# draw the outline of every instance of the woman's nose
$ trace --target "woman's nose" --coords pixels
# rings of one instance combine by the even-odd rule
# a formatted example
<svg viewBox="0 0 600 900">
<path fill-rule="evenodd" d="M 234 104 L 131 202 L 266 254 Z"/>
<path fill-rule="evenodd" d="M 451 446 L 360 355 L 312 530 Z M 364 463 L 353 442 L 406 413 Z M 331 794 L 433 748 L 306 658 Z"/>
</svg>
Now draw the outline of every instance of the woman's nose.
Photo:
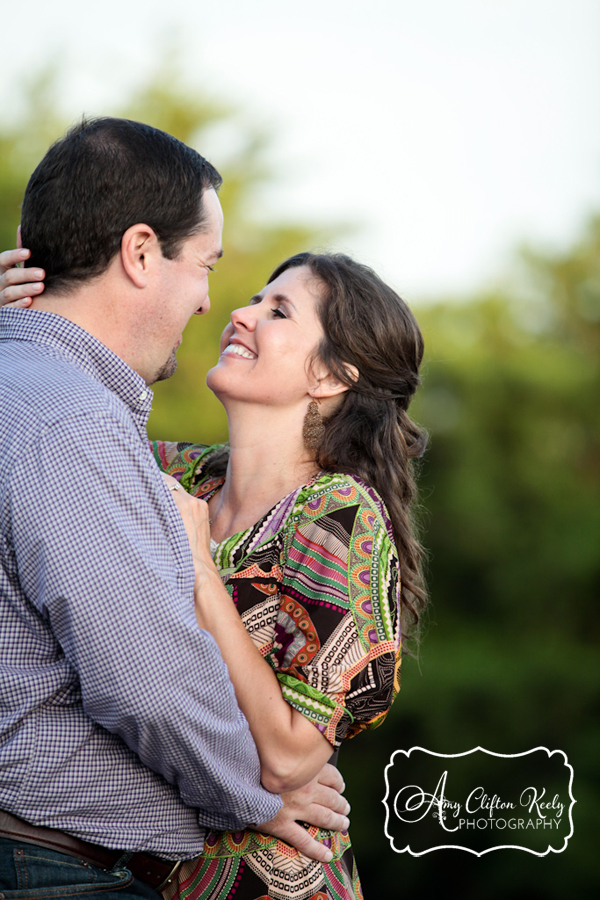
<svg viewBox="0 0 600 900">
<path fill-rule="evenodd" d="M 234 327 L 241 327 L 251 331 L 256 327 L 257 317 L 256 307 L 246 306 L 233 311 L 231 315 L 231 321 Z"/>
</svg>

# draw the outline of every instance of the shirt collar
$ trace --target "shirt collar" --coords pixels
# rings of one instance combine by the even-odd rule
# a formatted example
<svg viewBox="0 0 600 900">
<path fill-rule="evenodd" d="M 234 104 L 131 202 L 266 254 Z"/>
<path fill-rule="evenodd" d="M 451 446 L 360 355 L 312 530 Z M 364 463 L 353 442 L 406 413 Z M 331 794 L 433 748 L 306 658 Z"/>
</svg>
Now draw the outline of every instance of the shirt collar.
<svg viewBox="0 0 600 900">
<path fill-rule="evenodd" d="M 13 309 L 1 308 L 0 313 L 0 341 L 10 341 L 19 340 L 51 347 L 119 397 L 127 405 L 138 422 L 145 426 L 151 410 L 153 392 L 146 384 L 144 379 L 103 343 L 80 326 L 57 314 L 41 310 Z"/>
</svg>

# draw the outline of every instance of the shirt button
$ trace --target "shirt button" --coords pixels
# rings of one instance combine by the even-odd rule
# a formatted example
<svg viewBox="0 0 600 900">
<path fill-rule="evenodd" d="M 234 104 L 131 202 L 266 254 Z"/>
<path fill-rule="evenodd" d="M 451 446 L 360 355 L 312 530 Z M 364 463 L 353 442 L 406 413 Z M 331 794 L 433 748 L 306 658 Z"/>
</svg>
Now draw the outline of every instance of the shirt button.
<svg viewBox="0 0 600 900">
<path fill-rule="evenodd" d="M 146 400 L 148 396 L 148 392 L 146 391 L 142 391 L 139 397 L 139 400 L 142 401 Z"/>
</svg>

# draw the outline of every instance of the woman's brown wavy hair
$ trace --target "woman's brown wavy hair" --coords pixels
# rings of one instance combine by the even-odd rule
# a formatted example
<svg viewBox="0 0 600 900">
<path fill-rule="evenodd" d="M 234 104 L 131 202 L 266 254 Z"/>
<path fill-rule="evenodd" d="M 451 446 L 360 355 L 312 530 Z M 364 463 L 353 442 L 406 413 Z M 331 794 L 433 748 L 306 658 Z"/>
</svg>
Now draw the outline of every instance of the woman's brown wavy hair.
<svg viewBox="0 0 600 900">
<path fill-rule="evenodd" d="M 410 419 L 406 411 L 420 382 L 419 369 L 423 356 L 423 338 L 415 318 L 405 302 L 369 268 L 342 254 L 320 254 L 304 252 L 285 260 L 272 273 L 269 283 L 290 268 L 308 266 L 319 287 L 320 302 L 318 311 L 325 336 L 315 354 L 336 378 L 349 387 L 338 409 L 327 418 L 324 438 L 316 454 L 317 464 L 325 471 L 343 471 L 356 475 L 374 488 L 383 500 L 389 513 L 400 561 L 401 579 L 401 620 L 404 637 L 416 626 L 426 603 L 426 593 L 422 575 L 423 550 L 416 535 L 413 513 L 417 495 L 413 462 L 425 452 L 428 434 Z M 357 368 L 360 377 L 354 379 L 348 365 Z"/>
</svg>

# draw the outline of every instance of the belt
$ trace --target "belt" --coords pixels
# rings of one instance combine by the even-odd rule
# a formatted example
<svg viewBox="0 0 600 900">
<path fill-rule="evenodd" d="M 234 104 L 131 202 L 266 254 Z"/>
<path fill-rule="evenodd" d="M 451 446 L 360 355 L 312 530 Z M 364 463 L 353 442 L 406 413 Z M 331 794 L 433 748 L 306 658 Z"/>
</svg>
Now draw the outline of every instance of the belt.
<svg viewBox="0 0 600 900">
<path fill-rule="evenodd" d="M 84 841 L 56 829 L 33 825 L 4 811 L 0 811 L 0 836 L 5 838 L 39 846 L 77 858 L 105 870 L 111 870 L 119 860 L 123 859 L 123 866 L 130 870 L 133 876 L 159 893 L 169 883 L 181 865 L 181 861 L 167 861 L 143 852 L 130 853 L 122 850 L 113 850 Z"/>
</svg>

